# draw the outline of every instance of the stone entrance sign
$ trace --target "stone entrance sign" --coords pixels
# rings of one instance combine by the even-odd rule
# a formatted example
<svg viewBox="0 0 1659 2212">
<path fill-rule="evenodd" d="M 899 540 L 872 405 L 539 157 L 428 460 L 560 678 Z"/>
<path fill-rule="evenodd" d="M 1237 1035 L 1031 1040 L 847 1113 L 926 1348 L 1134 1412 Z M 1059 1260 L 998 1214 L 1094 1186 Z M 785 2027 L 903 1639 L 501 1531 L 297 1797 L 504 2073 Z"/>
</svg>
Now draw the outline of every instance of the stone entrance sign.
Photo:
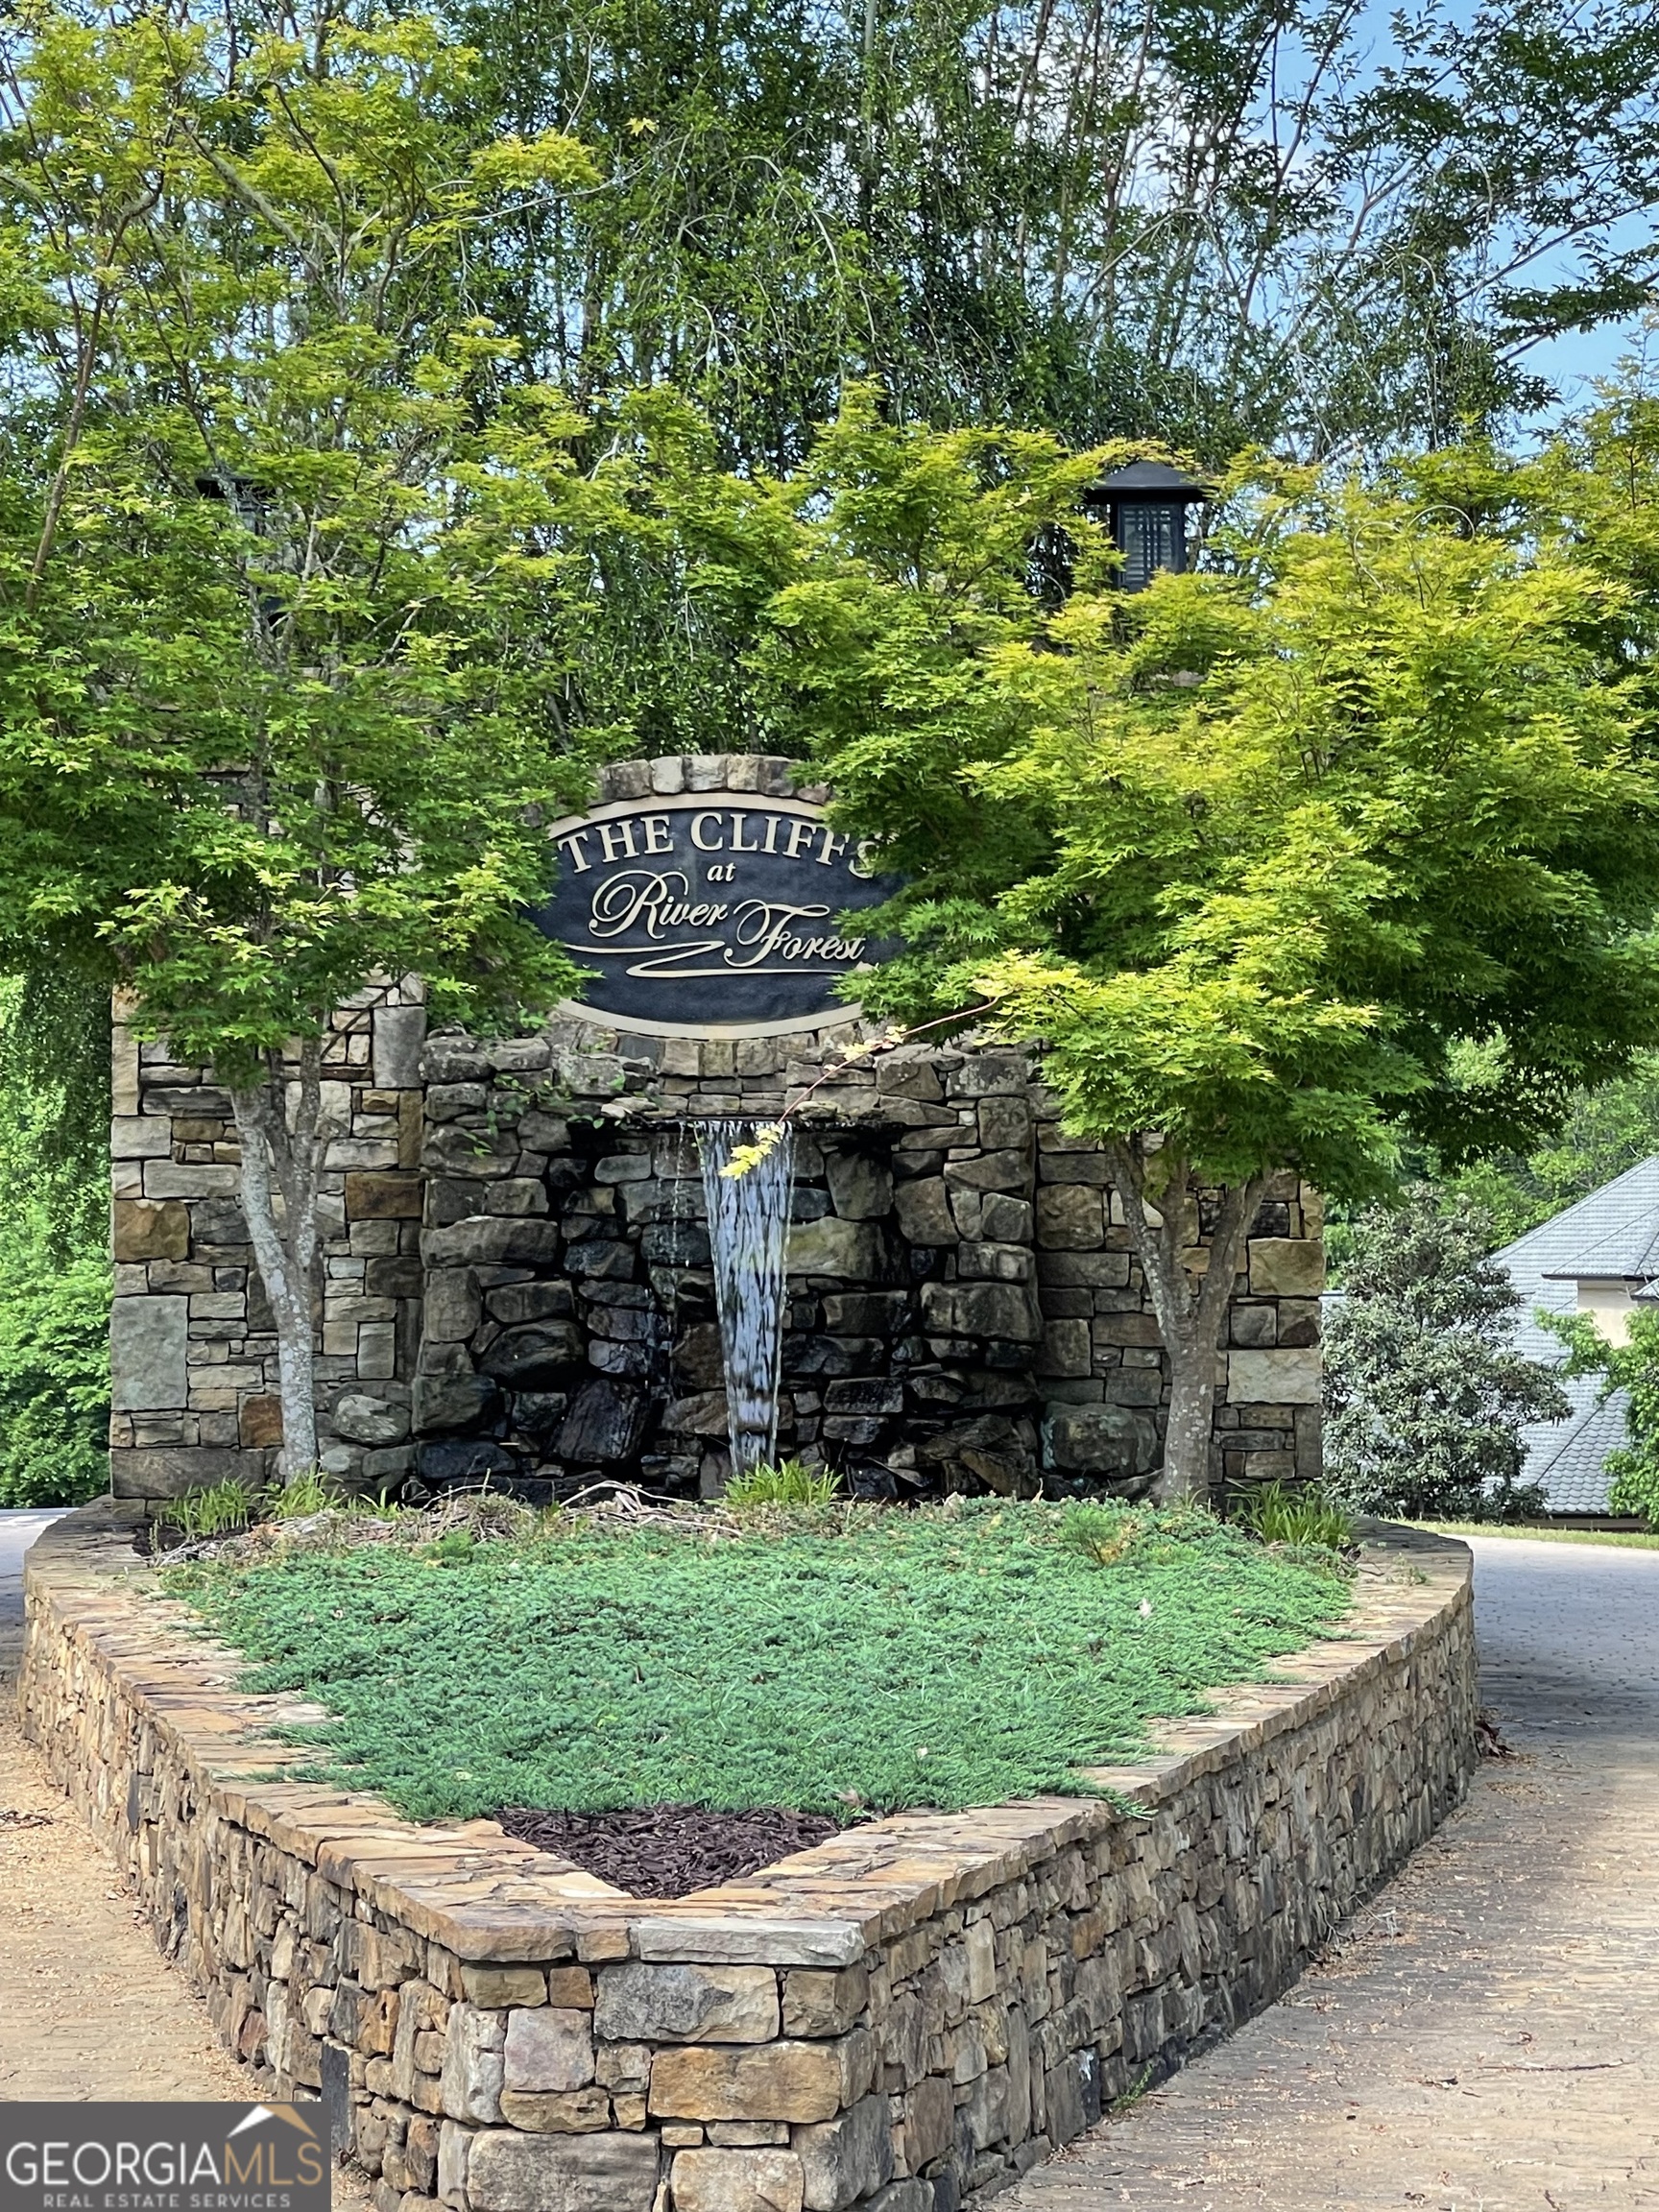
<svg viewBox="0 0 1659 2212">
<path fill-rule="evenodd" d="M 618 1479 L 671 1496 L 714 1495 L 730 1472 L 724 1366 L 694 1124 L 798 1114 L 778 1449 L 832 1464 L 854 1496 L 908 1498 L 952 1490 L 1140 1495 L 1160 1458 L 1169 1381 L 1155 1318 L 1100 1147 L 1068 1132 L 1036 1066 L 992 1040 L 920 1038 L 861 1053 L 856 1007 L 833 996 L 837 981 L 888 953 L 856 926 L 887 890 L 825 813 L 828 793 L 781 757 L 677 756 L 604 766 L 590 813 L 554 826 L 562 876 L 541 921 L 591 977 L 590 996 L 518 1037 L 431 1036 L 415 980 L 371 988 L 335 1013 L 327 1045 L 318 1405 L 323 1471 L 354 1489 L 504 1482 L 540 1501 Z M 263 1482 L 281 1431 L 275 1337 L 240 1209 L 231 1101 L 207 1070 L 136 1040 L 118 1015 L 115 1033 L 111 1469 L 117 1497 L 156 1502 L 229 1478 Z M 1319 1470 L 1319 1200 L 1288 1173 L 1267 1187 L 1231 1298 L 1212 1460 L 1216 1482 L 1308 1479 Z"/>
<path fill-rule="evenodd" d="M 892 892 L 893 882 L 870 874 L 867 850 L 829 825 L 822 806 L 805 799 L 718 789 L 615 801 L 554 826 L 560 871 L 554 896 L 537 916 L 541 928 L 569 950 L 588 974 L 583 1005 L 565 1010 L 574 1015 L 601 1015 L 618 1028 L 661 1036 L 753 1036 L 809 1030 L 857 1014 L 834 993 L 843 977 L 878 960 L 884 950 L 843 921 L 848 912 L 872 909 Z"/>
</svg>

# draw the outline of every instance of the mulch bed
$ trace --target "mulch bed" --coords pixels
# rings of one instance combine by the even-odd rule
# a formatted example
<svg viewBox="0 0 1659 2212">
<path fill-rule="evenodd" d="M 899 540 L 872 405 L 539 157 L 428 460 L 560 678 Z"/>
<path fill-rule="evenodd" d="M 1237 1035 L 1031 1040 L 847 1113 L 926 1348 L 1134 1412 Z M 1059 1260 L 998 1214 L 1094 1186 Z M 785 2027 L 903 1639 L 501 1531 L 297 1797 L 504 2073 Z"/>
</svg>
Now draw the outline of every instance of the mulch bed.
<svg viewBox="0 0 1659 2212">
<path fill-rule="evenodd" d="M 687 1805 L 661 1804 L 652 1807 L 588 1814 L 507 1807 L 494 1815 L 508 1834 L 560 1857 L 633 1897 L 669 1899 L 739 1880 L 816 1844 L 836 1832 L 837 1823 L 827 1816 L 783 1810 L 727 1813 Z"/>
</svg>

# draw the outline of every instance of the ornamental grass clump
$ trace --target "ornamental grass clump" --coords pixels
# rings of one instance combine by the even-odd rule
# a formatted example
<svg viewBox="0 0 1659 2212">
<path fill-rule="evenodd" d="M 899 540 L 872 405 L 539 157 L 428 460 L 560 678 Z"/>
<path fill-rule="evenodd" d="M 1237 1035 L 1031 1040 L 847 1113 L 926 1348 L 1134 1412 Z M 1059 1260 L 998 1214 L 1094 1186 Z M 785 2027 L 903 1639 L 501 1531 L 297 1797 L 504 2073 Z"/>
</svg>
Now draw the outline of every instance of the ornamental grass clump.
<svg viewBox="0 0 1659 2212">
<path fill-rule="evenodd" d="M 509 1806 L 592 1813 L 660 1804 L 826 1813 L 840 1821 L 914 1805 L 957 1809 L 1045 1793 L 1088 1794 L 1106 1787 L 1094 1772 L 1142 1753 L 1152 1719 L 1201 1711 L 1214 1687 L 1266 1676 L 1274 1660 L 1326 1632 L 1348 1607 L 1348 1586 L 1332 1558 L 1286 1557 L 1200 1512 L 955 1499 L 909 1513 L 839 1503 L 830 1514 L 774 1512 L 747 1527 L 727 1511 L 632 1522 L 567 1512 L 492 1543 L 397 1541 L 228 1555 L 168 1572 L 164 1584 L 247 1657 L 249 1689 L 304 1693 L 333 1718 L 292 1734 L 315 1746 L 317 1777 L 380 1793 L 416 1819 L 479 1815 Z"/>
<path fill-rule="evenodd" d="M 1265 1544 L 1344 1550 L 1353 1542 L 1353 1526 L 1347 1515 L 1323 1491 L 1311 1486 L 1292 1489 L 1278 1479 L 1257 1485 L 1240 1495 L 1233 1507 L 1233 1519 Z"/>
<path fill-rule="evenodd" d="M 722 1502 L 735 1514 L 770 1506 L 815 1508 L 832 1503 L 840 1488 L 840 1476 L 827 1469 L 811 1469 L 799 1459 L 790 1459 L 777 1465 L 760 1465 L 733 1475 L 725 1485 Z"/>
</svg>

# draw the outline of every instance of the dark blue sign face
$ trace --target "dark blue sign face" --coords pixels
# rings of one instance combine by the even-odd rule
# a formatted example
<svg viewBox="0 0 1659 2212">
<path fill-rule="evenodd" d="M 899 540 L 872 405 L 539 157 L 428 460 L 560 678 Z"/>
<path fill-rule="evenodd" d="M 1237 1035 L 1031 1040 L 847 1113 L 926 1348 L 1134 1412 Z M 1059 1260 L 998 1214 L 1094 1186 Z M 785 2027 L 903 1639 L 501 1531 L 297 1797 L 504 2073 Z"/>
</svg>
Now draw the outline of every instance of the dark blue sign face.
<svg viewBox="0 0 1659 2212">
<path fill-rule="evenodd" d="M 627 1024 L 661 1033 L 758 1032 L 813 1026 L 851 1014 L 833 988 L 845 976 L 891 950 L 838 919 L 892 896 L 894 881 L 868 873 L 866 850 L 828 825 L 821 809 L 802 801 L 711 793 L 610 805 L 553 831 L 561 869 L 553 897 L 536 920 L 588 973 L 581 1004 Z"/>
</svg>

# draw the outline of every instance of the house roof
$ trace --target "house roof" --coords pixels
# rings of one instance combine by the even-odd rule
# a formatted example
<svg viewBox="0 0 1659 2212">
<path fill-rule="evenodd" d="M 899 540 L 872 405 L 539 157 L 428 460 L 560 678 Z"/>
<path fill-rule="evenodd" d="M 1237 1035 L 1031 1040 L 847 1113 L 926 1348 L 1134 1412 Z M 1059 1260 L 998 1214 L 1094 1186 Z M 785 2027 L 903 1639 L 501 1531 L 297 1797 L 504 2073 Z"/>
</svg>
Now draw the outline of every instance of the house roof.
<svg viewBox="0 0 1659 2212">
<path fill-rule="evenodd" d="M 1565 1362 L 1565 1347 L 1532 1318 L 1534 1309 L 1568 1314 L 1576 1309 L 1576 1282 L 1589 1278 L 1650 1282 L 1659 1277 L 1659 1155 L 1643 1162 L 1497 1253 L 1524 1302 L 1514 1339 L 1526 1356 L 1555 1367 Z M 1573 1410 L 1565 1420 L 1526 1428 L 1524 1479 L 1543 1485 L 1551 1511 L 1566 1513 L 1605 1513 L 1609 1483 L 1602 1462 L 1623 1440 L 1627 1395 L 1619 1391 L 1602 1403 L 1595 1376 L 1563 1381 Z"/>
</svg>

